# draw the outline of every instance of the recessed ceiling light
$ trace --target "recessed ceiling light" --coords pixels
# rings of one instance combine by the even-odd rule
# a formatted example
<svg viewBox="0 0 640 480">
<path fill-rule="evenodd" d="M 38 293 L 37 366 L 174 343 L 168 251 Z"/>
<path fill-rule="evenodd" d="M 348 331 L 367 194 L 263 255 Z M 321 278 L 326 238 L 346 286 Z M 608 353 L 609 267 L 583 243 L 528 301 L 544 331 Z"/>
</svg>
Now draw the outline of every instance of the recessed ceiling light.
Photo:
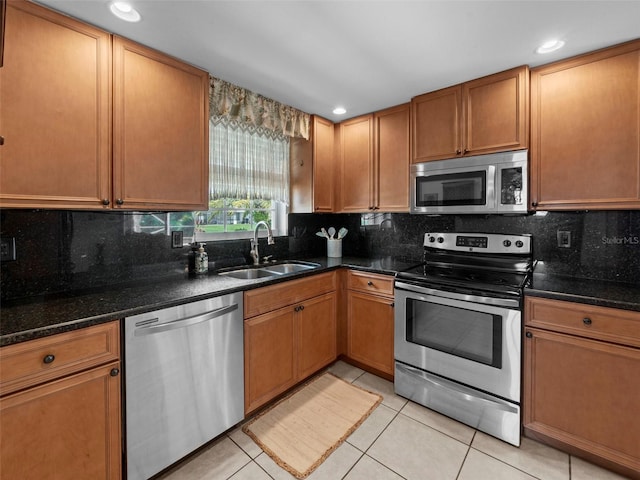
<svg viewBox="0 0 640 480">
<path fill-rule="evenodd" d="M 336 107 L 335 109 L 334 107 L 333 113 L 337 115 L 342 115 L 346 113 L 346 109 L 343 107 Z"/>
<path fill-rule="evenodd" d="M 546 42 L 536 49 L 536 53 L 543 54 L 552 52 L 558 50 L 564 46 L 565 42 L 561 40 L 555 40 L 555 39 Z"/>
<path fill-rule="evenodd" d="M 138 11 L 133 8 L 129 3 L 122 1 L 115 1 L 110 4 L 110 9 L 113 14 L 119 18 L 126 21 L 131 22 L 137 22 L 141 20 L 141 16 Z"/>
</svg>

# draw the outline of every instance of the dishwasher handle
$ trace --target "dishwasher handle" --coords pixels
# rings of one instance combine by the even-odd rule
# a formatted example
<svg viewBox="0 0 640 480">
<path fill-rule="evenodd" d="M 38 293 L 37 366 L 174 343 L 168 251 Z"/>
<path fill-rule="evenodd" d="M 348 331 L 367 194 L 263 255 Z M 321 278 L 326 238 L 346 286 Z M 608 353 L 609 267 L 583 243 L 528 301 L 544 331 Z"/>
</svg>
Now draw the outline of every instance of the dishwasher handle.
<svg viewBox="0 0 640 480">
<path fill-rule="evenodd" d="M 161 324 L 148 325 L 149 322 L 158 321 L 159 319 L 157 318 L 144 321 L 145 325 L 136 328 L 134 332 L 134 336 L 148 335 L 168 331 L 190 326 L 214 319 L 232 312 L 238 309 L 238 304 L 233 304 L 206 313 L 184 318 Z"/>
</svg>

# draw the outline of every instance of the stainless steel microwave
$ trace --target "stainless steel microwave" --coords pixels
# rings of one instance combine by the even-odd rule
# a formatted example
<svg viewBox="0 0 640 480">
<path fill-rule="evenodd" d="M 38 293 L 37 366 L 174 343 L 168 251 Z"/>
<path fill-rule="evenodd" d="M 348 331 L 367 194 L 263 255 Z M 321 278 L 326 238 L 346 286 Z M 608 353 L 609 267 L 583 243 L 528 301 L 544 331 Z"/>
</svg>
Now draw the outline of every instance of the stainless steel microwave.
<svg viewBox="0 0 640 480">
<path fill-rule="evenodd" d="M 509 214 L 527 213 L 528 185 L 528 150 L 521 150 L 499 153 L 458 158 L 414 164 L 411 168 L 411 213 L 420 214 Z"/>
</svg>

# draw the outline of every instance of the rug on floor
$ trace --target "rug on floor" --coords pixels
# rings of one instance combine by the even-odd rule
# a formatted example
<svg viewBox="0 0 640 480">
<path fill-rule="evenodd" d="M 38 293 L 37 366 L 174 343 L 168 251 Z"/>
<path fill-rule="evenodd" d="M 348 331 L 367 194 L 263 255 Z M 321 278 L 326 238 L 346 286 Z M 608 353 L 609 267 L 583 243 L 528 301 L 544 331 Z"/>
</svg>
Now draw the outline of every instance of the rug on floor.
<svg viewBox="0 0 640 480">
<path fill-rule="evenodd" d="M 314 470 L 369 416 L 382 400 L 381 396 L 351 384 L 329 373 L 323 373 L 251 420 L 242 428 L 277 464 L 299 479 L 305 478 Z"/>
</svg>

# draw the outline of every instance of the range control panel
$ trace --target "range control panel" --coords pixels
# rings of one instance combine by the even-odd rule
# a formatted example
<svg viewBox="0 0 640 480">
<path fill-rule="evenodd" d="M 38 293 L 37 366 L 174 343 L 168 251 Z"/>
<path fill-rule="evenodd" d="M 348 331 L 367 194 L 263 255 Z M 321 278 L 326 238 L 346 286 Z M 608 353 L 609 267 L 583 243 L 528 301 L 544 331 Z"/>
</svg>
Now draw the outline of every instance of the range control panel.
<svg viewBox="0 0 640 480">
<path fill-rule="evenodd" d="M 453 251 L 472 252 L 477 252 L 497 254 L 509 253 L 518 254 L 530 254 L 532 246 L 531 235 L 488 234 L 478 233 L 426 233 L 424 239 L 424 247 Z"/>
</svg>

